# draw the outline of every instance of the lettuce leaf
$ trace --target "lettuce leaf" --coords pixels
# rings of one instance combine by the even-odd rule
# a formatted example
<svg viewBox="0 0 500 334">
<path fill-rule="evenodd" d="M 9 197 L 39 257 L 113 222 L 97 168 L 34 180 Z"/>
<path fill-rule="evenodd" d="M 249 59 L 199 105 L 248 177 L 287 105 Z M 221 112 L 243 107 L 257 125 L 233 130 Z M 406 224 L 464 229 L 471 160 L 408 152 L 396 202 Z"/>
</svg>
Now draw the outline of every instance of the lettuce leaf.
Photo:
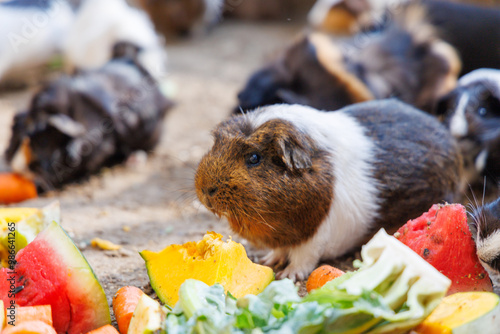
<svg viewBox="0 0 500 334">
<path fill-rule="evenodd" d="M 309 334 L 320 333 L 405 333 L 425 319 L 440 302 L 450 285 L 450 281 L 410 249 L 382 229 L 362 248 L 360 269 L 354 272 L 349 272 L 314 291 L 304 298 L 299 297 L 295 284 L 289 280 L 274 281 L 259 295 L 248 295 L 236 301 L 230 294 L 226 296 L 222 287 L 217 284 L 211 287 L 199 281 L 188 280 L 181 286 L 179 302 L 167 317 L 164 328 L 166 333 L 182 334 L 187 333 L 246 333 L 251 334 L 278 333 L 282 334 L 291 333 Z"/>
</svg>

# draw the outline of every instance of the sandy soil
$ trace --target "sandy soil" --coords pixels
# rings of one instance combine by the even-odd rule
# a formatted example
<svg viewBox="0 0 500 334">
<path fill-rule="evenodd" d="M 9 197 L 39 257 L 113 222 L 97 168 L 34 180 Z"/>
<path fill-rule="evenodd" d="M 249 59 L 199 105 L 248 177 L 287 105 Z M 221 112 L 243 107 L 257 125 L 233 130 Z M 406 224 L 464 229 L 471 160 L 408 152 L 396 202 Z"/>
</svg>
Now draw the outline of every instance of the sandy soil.
<svg viewBox="0 0 500 334">
<path fill-rule="evenodd" d="M 82 184 L 72 185 L 60 191 L 50 193 L 41 198 L 23 203 L 24 206 L 42 206 L 56 199 L 61 202 L 63 227 L 68 230 L 87 258 L 104 287 L 109 301 L 118 288 L 125 285 L 134 285 L 152 293 L 143 261 L 137 252 L 146 249 L 157 251 L 173 243 L 181 243 L 200 239 L 206 231 L 213 230 L 227 236 L 231 234 L 225 221 L 220 221 L 205 209 L 198 201 L 194 192 L 193 177 L 198 161 L 211 144 L 210 130 L 229 115 L 236 102 L 236 93 L 241 88 L 249 74 L 261 64 L 267 57 L 281 48 L 301 29 L 302 25 L 296 22 L 251 24 L 242 22 L 225 21 L 205 37 L 196 37 L 168 45 L 170 73 L 168 77 L 177 105 L 169 114 L 164 123 L 165 133 L 155 152 L 144 164 L 121 166 L 106 170 Z M 15 112 L 27 106 L 35 87 L 20 91 L 0 92 L 0 150 L 4 151 L 10 134 L 10 123 Z M 123 246 L 120 251 L 104 251 L 89 247 L 89 241 L 97 236 Z M 264 252 L 255 249 L 234 235 L 235 240 L 245 243 L 251 259 L 255 259 Z M 342 268 L 348 266 L 352 258 L 339 264 Z"/>
</svg>

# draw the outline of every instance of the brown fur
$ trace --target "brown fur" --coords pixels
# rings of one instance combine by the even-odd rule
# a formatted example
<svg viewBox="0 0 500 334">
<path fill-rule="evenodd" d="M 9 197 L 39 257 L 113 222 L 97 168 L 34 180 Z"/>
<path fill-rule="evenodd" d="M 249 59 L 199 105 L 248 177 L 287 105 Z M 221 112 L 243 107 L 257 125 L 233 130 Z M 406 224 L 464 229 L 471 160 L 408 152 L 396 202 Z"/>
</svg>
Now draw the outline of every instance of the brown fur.
<svg viewBox="0 0 500 334">
<path fill-rule="evenodd" d="M 203 0 L 138 0 L 139 5 L 148 13 L 155 26 L 156 30 L 165 36 L 182 35 L 190 32 L 193 27 L 202 19 L 205 9 L 205 4 Z"/>
<path fill-rule="evenodd" d="M 373 95 L 362 81 L 354 75 L 346 70 L 344 66 L 342 52 L 326 35 L 315 33 L 317 34 L 312 34 L 308 37 L 309 41 L 316 49 L 316 55 L 319 62 L 329 74 L 339 82 L 342 87 L 344 87 L 350 97 L 354 103 L 364 102 L 374 99 Z"/>
<path fill-rule="evenodd" d="M 330 206 L 333 180 L 332 169 L 325 152 L 317 148 L 309 137 L 299 132 L 288 121 L 272 120 L 255 129 L 241 116 L 221 124 L 214 132 L 214 147 L 202 158 L 195 179 L 196 190 L 201 202 L 217 215 L 227 217 L 231 227 L 234 231 L 255 244 L 273 248 L 297 245 L 314 235 L 327 214 Z M 253 152 L 258 152 L 263 158 L 258 166 L 247 166 L 246 159 Z"/>
<path fill-rule="evenodd" d="M 312 6 L 315 0 L 226 0 L 224 7 L 226 16 L 233 17 L 245 20 L 281 20 L 290 18 L 291 19 L 301 19 Z"/>
<path fill-rule="evenodd" d="M 358 21 L 360 20 L 360 16 L 369 10 L 369 5 L 367 1 L 363 0 L 353 0 L 351 1 L 341 1 L 338 5 L 331 7 L 325 17 L 324 21 L 319 24 L 318 28 L 326 32 L 337 34 L 352 34 L 360 30 Z"/>
</svg>

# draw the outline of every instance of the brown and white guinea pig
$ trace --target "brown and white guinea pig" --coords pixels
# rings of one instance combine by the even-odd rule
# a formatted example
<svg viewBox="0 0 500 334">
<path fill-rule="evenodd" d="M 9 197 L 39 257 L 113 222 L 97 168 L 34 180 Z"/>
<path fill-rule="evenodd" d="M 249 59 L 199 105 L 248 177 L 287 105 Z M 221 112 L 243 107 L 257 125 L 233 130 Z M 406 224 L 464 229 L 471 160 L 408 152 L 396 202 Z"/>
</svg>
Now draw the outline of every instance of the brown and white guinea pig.
<svg viewBox="0 0 500 334">
<path fill-rule="evenodd" d="M 68 183 L 77 181 L 99 171 L 102 167 L 113 165 L 126 159 L 132 152 L 140 150 L 148 151 L 154 148 L 161 134 L 164 116 L 171 103 L 161 94 L 154 80 L 149 74 L 136 60 L 138 48 L 128 43 L 118 43 L 113 50 L 114 58 L 99 70 L 82 72 L 71 77 L 64 76 L 44 86 L 32 99 L 29 110 L 15 116 L 9 145 L 6 151 L 6 159 L 13 171 L 21 173 L 33 178 L 42 191 L 60 187 Z"/>
<path fill-rule="evenodd" d="M 209 28 L 216 23 L 221 18 L 224 5 L 224 0 L 139 0 L 138 3 L 149 15 L 155 26 L 157 31 L 168 37 L 177 36 L 184 36 L 196 31 L 201 31 L 206 28 Z"/>
<path fill-rule="evenodd" d="M 500 183 L 500 70 L 488 69 L 482 69 L 471 72 L 459 79 L 456 89 L 442 99 L 437 106 L 436 114 L 444 116 L 444 121 L 452 134 L 458 141 L 463 155 L 467 181 L 472 185 L 481 185 L 486 178 L 486 189 L 495 191 Z"/>
<path fill-rule="evenodd" d="M 233 117 L 217 126 L 213 132 L 214 141 L 213 146 L 200 162 L 195 177 L 195 188 L 200 201 L 212 212 L 227 219 L 232 230 L 256 245 L 273 249 L 262 261 L 267 265 L 288 262 L 287 266 L 277 277 L 304 280 L 321 259 L 338 257 L 353 250 L 382 227 L 393 232 L 409 219 L 416 217 L 435 203 L 454 200 L 461 191 L 461 158 L 457 145 L 447 129 L 434 117 L 394 99 L 360 103 L 332 112 L 322 112 L 307 106 L 293 105 L 272 105 L 246 114 Z"/>
<path fill-rule="evenodd" d="M 427 11 L 427 18 L 439 33 L 439 37 L 454 47 L 458 52 L 463 64 L 461 74 L 465 74 L 473 70 L 481 68 L 500 68 L 500 9 L 496 6 L 484 6 L 477 4 L 460 3 L 456 1 L 432 0 L 413 1 L 409 0 L 318 0 L 310 12 L 308 17 L 309 25 L 314 29 L 337 34 L 348 35 L 375 28 L 382 28 L 394 18 L 398 18 L 408 5 L 420 4 Z"/>
<path fill-rule="evenodd" d="M 498 199 L 490 203 L 476 207 L 471 214 L 472 219 L 470 222 L 471 229 L 476 243 L 477 255 L 483 266 L 487 271 L 496 289 L 500 289 L 500 197 Z"/>
<path fill-rule="evenodd" d="M 369 100 L 396 97 L 421 109 L 430 111 L 438 99 L 454 88 L 460 68 L 460 61 L 453 48 L 436 37 L 435 30 L 425 21 L 425 13 L 420 6 L 408 8 L 407 12 L 383 31 L 357 35 L 342 42 L 320 33 L 309 34 L 295 42 L 280 57 L 252 75 L 244 88 L 238 95 L 239 105 L 234 109 L 234 113 L 251 110 L 257 107 L 276 103 L 301 104 L 324 110 L 335 110 L 350 104 Z"/>
</svg>

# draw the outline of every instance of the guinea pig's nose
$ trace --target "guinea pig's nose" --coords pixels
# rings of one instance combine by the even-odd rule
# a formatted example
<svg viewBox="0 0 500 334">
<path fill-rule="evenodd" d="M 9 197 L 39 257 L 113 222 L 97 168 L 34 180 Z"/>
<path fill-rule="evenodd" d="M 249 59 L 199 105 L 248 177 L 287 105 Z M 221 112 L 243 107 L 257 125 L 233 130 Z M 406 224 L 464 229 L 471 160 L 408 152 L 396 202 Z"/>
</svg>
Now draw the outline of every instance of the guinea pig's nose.
<svg viewBox="0 0 500 334">
<path fill-rule="evenodd" d="M 213 187 L 208 188 L 207 192 L 210 197 L 213 197 L 218 191 L 218 187 L 215 186 Z"/>
</svg>

